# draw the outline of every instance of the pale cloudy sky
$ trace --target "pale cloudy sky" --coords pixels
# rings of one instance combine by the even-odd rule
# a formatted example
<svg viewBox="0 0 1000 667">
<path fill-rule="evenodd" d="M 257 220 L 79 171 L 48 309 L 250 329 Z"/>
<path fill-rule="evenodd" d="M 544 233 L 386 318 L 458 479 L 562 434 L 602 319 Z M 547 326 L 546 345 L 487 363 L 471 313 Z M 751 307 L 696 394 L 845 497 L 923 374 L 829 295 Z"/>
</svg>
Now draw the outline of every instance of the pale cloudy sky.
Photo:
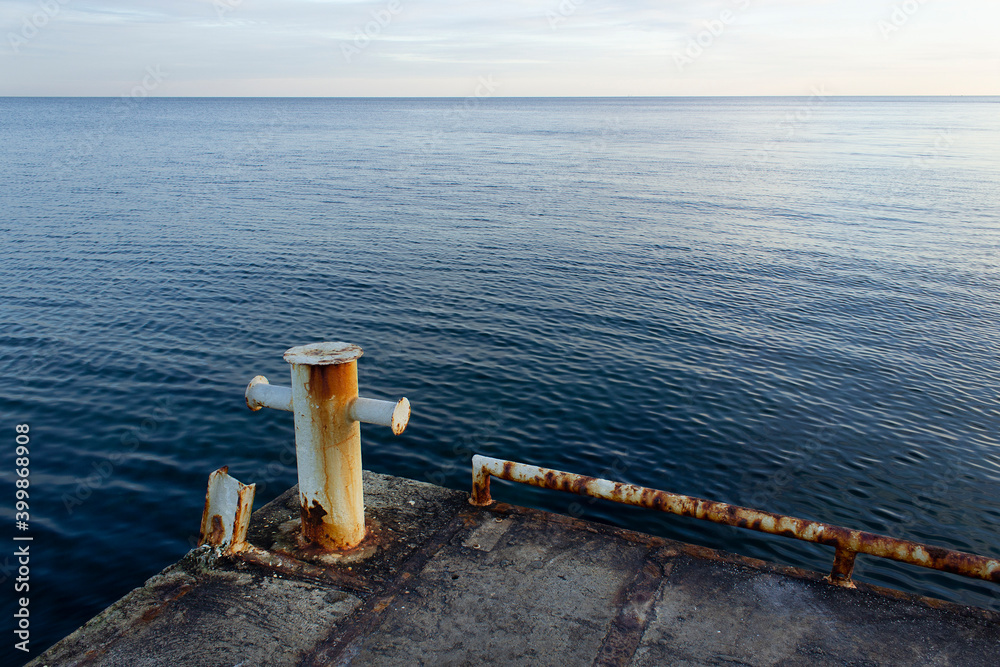
<svg viewBox="0 0 1000 667">
<path fill-rule="evenodd" d="M 451 0 L 90 0 L 0 0 L 0 95 L 126 95 L 131 91 L 166 96 L 468 96 L 488 82 L 491 94 L 504 96 L 685 95 L 807 95 L 818 86 L 831 95 L 1000 95 L 1000 2 L 993 0 L 493 0 L 482 2 Z"/>
</svg>

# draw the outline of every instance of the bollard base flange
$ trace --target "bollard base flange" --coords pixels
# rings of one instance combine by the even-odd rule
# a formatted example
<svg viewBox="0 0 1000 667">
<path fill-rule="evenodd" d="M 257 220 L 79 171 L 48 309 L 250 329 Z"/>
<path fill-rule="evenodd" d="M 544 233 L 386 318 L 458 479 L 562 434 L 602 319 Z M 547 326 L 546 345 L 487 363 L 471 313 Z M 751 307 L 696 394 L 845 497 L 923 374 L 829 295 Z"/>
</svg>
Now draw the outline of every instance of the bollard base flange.
<svg viewBox="0 0 1000 667">
<path fill-rule="evenodd" d="M 345 565 L 360 562 L 372 556 L 384 545 L 384 532 L 376 521 L 366 518 L 366 533 L 364 539 L 356 546 L 341 550 L 331 550 L 323 548 L 311 542 L 306 542 L 302 537 L 302 528 L 300 519 L 293 519 L 280 524 L 271 550 L 286 554 L 299 560 L 328 566 Z"/>
</svg>

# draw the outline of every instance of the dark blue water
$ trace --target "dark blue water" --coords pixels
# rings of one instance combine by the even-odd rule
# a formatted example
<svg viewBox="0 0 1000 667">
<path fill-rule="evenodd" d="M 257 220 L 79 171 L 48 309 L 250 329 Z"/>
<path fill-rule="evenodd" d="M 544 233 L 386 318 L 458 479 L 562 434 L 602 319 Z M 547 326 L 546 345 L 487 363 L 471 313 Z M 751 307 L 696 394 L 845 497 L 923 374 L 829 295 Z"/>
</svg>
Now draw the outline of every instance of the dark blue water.
<svg viewBox="0 0 1000 667">
<path fill-rule="evenodd" d="M 40 651 L 189 549 L 197 535 L 208 472 L 226 463 L 241 481 L 258 483 L 257 507 L 295 483 L 291 414 L 245 409 L 243 388 L 256 373 L 287 385 L 286 348 L 313 341 L 345 340 L 365 347 L 358 369 L 364 395 L 410 398 L 414 415 L 403 437 L 366 426 L 364 455 L 367 468 L 467 489 L 472 451 L 1000 556 L 1000 410 L 1000 268 L 1000 98 L 912 99 L 720 99 L 146 100 L 1 98 L 0 436 L 3 440 L 3 614 L 13 609 L 13 534 L 31 534 L 31 647 Z M 824 571 L 832 560 L 828 549 L 497 482 L 495 497 Z M 999 610 L 994 586 L 861 557 L 858 579 Z M 14 426 L 31 425 L 30 530 L 14 530 Z"/>
</svg>

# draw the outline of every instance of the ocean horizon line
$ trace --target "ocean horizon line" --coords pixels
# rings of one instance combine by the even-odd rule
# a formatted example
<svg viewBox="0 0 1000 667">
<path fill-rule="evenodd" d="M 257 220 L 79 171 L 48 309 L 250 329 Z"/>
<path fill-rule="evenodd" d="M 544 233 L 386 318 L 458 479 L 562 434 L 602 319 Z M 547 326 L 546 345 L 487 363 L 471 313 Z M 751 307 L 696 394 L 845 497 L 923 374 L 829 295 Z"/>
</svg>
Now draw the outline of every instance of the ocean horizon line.
<svg viewBox="0 0 1000 667">
<path fill-rule="evenodd" d="M 401 96 L 379 95 L 364 96 L 352 95 L 260 95 L 256 96 L 244 95 L 158 95 L 136 96 L 136 99 L 178 99 L 182 100 L 203 99 L 209 100 L 228 99 L 341 99 L 366 100 L 458 100 L 474 97 L 478 99 L 592 100 L 609 99 L 694 99 L 698 100 L 709 99 L 798 99 L 816 97 L 839 99 L 909 100 L 918 99 L 1000 99 L 1000 93 L 987 95 L 977 94 L 964 94 L 942 95 L 928 94 L 906 95 L 853 95 L 819 94 L 814 92 L 809 94 L 791 95 L 609 95 L 579 96 L 563 95 L 559 96 L 503 95 L 476 96 Z M 1 99 L 115 99 L 121 97 L 133 97 L 127 95 L 0 95 Z"/>
</svg>

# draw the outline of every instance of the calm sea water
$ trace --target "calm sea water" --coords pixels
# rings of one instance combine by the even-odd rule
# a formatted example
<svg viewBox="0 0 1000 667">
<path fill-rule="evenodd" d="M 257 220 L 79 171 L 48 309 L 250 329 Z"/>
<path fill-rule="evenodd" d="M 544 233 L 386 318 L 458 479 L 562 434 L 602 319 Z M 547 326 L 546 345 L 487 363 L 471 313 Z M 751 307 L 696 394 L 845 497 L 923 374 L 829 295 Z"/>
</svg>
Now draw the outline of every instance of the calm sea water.
<svg viewBox="0 0 1000 667">
<path fill-rule="evenodd" d="M 0 396 L 6 497 L 0 504 L 7 544 L 0 552 L 4 615 L 13 609 L 14 425 L 31 424 L 31 624 L 34 654 L 188 551 L 197 535 L 208 472 L 224 464 L 242 481 L 258 483 L 257 507 L 295 483 L 291 414 L 245 409 L 243 388 L 256 373 L 287 385 L 286 348 L 316 340 L 345 340 L 365 347 L 358 367 L 363 394 L 411 399 L 414 418 L 403 437 L 366 426 L 364 455 L 367 468 L 467 489 L 472 451 L 1000 556 L 1000 410 L 1000 268 L 1000 98 L 524 99 L 145 99 L 0 99 L 0 231 Z M 498 483 L 496 497 L 826 572 L 832 553 L 826 548 Z M 999 610 L 996 587 L 861 557 L 858 579 Z"/>
</svg>

